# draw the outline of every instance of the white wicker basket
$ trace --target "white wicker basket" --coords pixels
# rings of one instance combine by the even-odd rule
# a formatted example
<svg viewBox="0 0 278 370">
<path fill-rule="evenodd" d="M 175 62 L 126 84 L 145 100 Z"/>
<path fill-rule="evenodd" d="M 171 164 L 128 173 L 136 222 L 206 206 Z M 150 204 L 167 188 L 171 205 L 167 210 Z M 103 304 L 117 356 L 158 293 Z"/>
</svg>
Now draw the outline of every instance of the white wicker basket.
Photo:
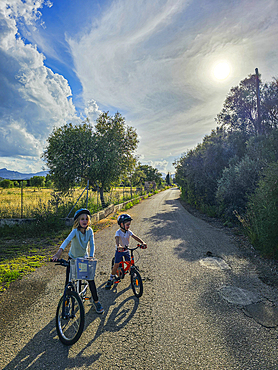
<svg viewBox="0 0 278 370">
<path fill-rule="evenodd" d="M 97 261 L 96 259 L 77 258 L 75 259 L 71 259 L 70 262 L 70 280 L 93 280 L 95 276 L 95 273 Z"/>
</svg>

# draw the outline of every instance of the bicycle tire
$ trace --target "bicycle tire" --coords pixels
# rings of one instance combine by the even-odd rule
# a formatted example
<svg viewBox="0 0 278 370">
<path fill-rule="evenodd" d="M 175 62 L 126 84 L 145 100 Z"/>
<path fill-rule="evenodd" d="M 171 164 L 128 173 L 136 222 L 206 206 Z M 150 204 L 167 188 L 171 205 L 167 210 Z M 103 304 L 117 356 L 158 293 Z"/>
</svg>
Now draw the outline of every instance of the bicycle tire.
<svg viewBox="0 0 278 370">
<path fill-rule="evenodd" d="M 83 304 L 81 299 L 75 291 L 71 291 L 67 290 L 65 298 L 65 302 L 67 302 L 66 310 L 67 308 L 66 317 L 63 318 L 62 315 L 63 302 L 64 296 L 62 296 L 58 304 L 56 315 L 56 328 L 58 336 L 61 342 L 66 345 L 72 345 L 78 341 L 84 329 L 85 319 L 85 312 Z"/>
<path fill-rule="evenodd" d="M 134 295 L 138 298 L 142 296 L 143 292 L 143 284 L 142 279 L 138 270 L 134 269 L 132 269 L 131 274 L 131 285 Z"/>
</svg>

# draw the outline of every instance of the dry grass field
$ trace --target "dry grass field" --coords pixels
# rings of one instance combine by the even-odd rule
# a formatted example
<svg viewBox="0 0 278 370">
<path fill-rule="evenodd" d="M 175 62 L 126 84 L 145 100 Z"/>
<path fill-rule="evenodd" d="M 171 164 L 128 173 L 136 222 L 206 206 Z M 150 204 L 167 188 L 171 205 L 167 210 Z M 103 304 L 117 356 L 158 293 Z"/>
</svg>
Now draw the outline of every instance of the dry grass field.
<svg viewBox="0 0 278 370">
<path fill-rule="evenodd" d="M 35 212 L 37 212 L 44 207 L 49 207 L 49 202 L 54 200 L 53 193 L 53 189 L 46 189 L 44 188 L 40 189 L 32 187 L 25 187 L 23 190 L 23 198 L 21 195 L 21 188 L 14 188 L 6 189 L 0 188 L 0 218 L 21 218 L 19 217 L 28 218 L 33 217 Z M 116 188 L 110 192 L 105 194 L 105 201 L 108 203 L 120 202 L 124 197 L 125 201 L 130 195 L 130 188 Z M 70 206 L 75 203 L 85 188 L 74 189 L 72 196 L 65 196 L 60 199 L 63 203 Z M 99 194 L 90 190 L 88 193 L 88 202 L 95 210 L 100 207 L 100 201 Z M 79 204 L 83 207 L 86 201 L 87 191 L 85 191 L 80 199 Z M 133 194 L 135 194 L 136 188 L 133 189 Z"/>
<path fill-rule="evenodd" d="M 52 189 L 44 189 L 38 190 L 37 188 L 29 187 L 23 189 L 23 198 L 21 199 L 21 188 L 0 189 L 0 218 L 14 218 L 21 217 L 21 207 L 23 204 L 23 217 L 32 217 L 32 211 L 43 204 L 47 204 L 47 203 L 51 198 Z"/>
</svg>

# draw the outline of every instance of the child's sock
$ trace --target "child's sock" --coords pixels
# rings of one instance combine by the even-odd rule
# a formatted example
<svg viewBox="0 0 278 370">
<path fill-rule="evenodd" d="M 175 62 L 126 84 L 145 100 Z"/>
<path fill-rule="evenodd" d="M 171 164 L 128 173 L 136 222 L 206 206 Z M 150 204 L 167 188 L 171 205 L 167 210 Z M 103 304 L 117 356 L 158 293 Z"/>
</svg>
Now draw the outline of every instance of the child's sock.
<svg viewBox="0 0 278 370">
<path fill-rule="evenodd" d="M 115 275 L 112 275 L 111 273 L 109 280 L 113 280 Z"/>
</svg>

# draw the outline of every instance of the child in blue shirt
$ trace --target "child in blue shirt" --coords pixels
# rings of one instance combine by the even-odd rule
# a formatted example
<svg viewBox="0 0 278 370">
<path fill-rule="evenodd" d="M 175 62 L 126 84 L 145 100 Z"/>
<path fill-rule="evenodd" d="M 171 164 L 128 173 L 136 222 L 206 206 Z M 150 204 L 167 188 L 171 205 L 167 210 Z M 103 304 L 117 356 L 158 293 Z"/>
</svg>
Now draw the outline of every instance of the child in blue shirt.
<svg viewBox="0 0 278 370">
<path fill-rule="evenodd" d="M 132 232 L 129 228 L 132 220 L 131 216 L 127 214 L 123 214 L 119 216 L 117 221 L 120 227 L 115 234 L 116 245 L 115 260 L 114 265 L 112 269 L 110 277 L 106 284 L 105 289 L 110 289 L 113 284 L 113 281 L 117 272 L 119 265 L 123 258 L 127 261 L 130 261 L 130 252 L 124 247 L 129 246 L 129 240 L 131 236 L 134 239 L 139 243 L 147 247 L 146 243 Z"/>
<path fill-rule="evenodd" d="M 71 246 L 68 254 L 70 259 L 89 257 L 94 257 L 95 246 L 94 243 L 94 234 L 92 229 L 90 226 L 91 221 L 90 214 L 89 210 L 82 208 L 75 213 L 74 218 L 74 223 L 72 231 L 64 241 L 57 252 L 52 258 L 53 261 L 55 261 L 61 257 L 63 251 L 67 245 L 71 242 Z M 96 287 L 94 280 L 88 280 L 89 286 L 92 296 L 93 302 L 95 306 L 96 312 L 102 314 L 104 310 L 99 302 Z M 68 266 L 66 276 L 66 286 L 69 280 L 70 266 Z"/>
</svg>

